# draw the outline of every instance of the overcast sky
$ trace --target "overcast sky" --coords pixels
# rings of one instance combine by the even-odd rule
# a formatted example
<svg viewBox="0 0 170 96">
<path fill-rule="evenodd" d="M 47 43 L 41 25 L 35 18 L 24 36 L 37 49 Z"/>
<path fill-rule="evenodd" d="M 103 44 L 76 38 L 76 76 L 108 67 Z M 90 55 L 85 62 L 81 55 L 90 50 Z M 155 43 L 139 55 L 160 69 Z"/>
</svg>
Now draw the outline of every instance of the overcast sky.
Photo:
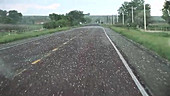
<svg viewBox="0 0 170 96">
<path fill-rule="evenodd" d="M 24 15 L 46 15 L 46 16 L 51 13 L 64 14 L 70 12 L 68 11 L 76 10 L 80 10 L 85 12 L 83 13 L 89 13 L 92 15 L 113 15 L 117 14 L 117 10 L 121 5 L 124 1 L 131 1 L 129 0 L 0 0 L 0 9 L 5 10 L 17 10 L 23 14 Z M 163 7 L 164 1 L 166 0 L 144 0 L 151 5 L 151 15 L 154 16 L 161 16 L 162 14 L 161 10 Z"/>
</svg>

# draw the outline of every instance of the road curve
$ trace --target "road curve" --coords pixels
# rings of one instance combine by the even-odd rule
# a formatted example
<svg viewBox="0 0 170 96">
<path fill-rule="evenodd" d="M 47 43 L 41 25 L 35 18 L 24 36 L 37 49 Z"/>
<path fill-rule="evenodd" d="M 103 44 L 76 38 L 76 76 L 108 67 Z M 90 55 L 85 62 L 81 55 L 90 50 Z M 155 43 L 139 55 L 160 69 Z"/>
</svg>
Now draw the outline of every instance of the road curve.
<svg viewBox="0 0 170 96">
<path fill-rule="evenodd" d="M 47 38 L 42 39 L 5 49 L 0 51 L 0 96 L 142 96 L 131 76 L 119 57 L 119 56 L 107 37 L 101 27 L 95 27 L 84 27 L 75 29 L 68 32 L 57 34 L 52 35 Z"/>
</svg>

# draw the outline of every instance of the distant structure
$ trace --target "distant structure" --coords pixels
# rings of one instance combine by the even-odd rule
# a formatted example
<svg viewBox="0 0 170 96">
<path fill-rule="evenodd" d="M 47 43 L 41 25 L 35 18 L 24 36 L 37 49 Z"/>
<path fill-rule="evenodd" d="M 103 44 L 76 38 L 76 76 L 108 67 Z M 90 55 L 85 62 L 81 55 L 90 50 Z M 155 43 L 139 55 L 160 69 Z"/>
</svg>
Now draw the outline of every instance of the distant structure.
<svg viewBox="0 0 170 96">
<path fill-rule="evenodd" d="M 166 21 L 160 16 L 151 16 L 151 23 L 166 23 Z"/>
<path fill-rule="evenodd" d="M 90 13 L 86 13 L 88 14 L 83 14 L 85 15 L 83 16 L 91 19 L 91 23 L 94 24 L 98 23 L 99 24 L 117 24 L 117 23 L 121 24 L 122 22 L 119 21 L 118 23 L 118 19 L 117 21 L 118 17 L 117 15 L 90 15 Z M 50 21 L 50 20 L 49 16 L 23 16 L 22 19 L 22 24 L 43 24 Z M 160 23 L 166 23 L 166 21 L 160 16 L 151 16 L 151 22 L 150 22 L 151 24 Z"/>
<path fill-rule="evenodd" d="M 90 13 L 86 14 L 84 14 L 84 16 L 89 18 L 93 21 L 91 21 L 92 24 L 96 23 L 103 24 L 114 24 L 118 23 L 118 19 L 117 21 L 118 17 L 117 15 L 90 15 Z M 151 16 L 151 24 L 160 23 L 166 23 L 164 19 L 160 16 Z"/>
<path fill-rule="evenodd" d="M 92 19 L 92 23 L 96 23 L 107 24 L 115 24 L 116 20 L 116 16 L 114 15 L 91 15 L 90 18 Z"/>
<path fill-rule="evenodd" d="M 90 22 L 92 23 L 95 24 L 93 23 L 107 24 L 115 24 L 117 20 L 116 19 L 117 16 L 115 15 L 90 15 L 90 13 L 86 14 L 84 14 L 86 18 L 87 17 L 91 18 L 92 21 Z"/>
</svg>

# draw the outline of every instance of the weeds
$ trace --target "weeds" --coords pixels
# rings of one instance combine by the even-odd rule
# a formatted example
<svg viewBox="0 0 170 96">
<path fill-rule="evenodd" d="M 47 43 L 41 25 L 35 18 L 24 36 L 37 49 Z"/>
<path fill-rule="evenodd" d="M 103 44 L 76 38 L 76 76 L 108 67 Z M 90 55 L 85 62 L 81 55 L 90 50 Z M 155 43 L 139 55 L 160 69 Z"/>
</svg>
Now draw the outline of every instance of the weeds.
<svg viewBox="0 0 170 96">
<path fill-rule="evenodd" d="M 149 33 L 140 31 L 136 29 L 129 29 L 121 27 L 109 26 L 110 28 L 116 32 L 117 32 L 125 36 L 130 39 L 131 39 L 136 42 L 143 45 L 144 46 L 156 52 L 163 57 L 169 60 L 170 60 L 170 34 L 168 33 Z"/>
<path fill-rule="evenodd" d="M 32 37 L 36 37 L 41 35 L 50 34 L 56 32 L 70 29 L 70 27 L 62 27 L 64 28 L 59 28 L 47 30 L 39 31 L 29 31 L 31 32 L 27 31 L 29 32 L 17 33 L 13 33 L 9 35 L 10 34 L 8 34 L 1 36 L 0 34 L 0 44 L 5 43 L 11 42 L 14 41 L 22 39 L 24 39 Z"/>
</svg>

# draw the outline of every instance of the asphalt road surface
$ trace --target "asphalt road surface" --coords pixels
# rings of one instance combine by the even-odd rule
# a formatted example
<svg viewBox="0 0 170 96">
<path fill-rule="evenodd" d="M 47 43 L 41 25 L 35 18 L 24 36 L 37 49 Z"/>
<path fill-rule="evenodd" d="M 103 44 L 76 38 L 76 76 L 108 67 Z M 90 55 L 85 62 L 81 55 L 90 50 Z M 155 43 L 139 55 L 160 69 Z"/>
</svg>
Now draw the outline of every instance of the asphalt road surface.
<svg viewBox="0 0 170 96">
<path fill-rule="evenodd" d="M 70 31 L 52 35 L 47 38 L 44 38 L 6 49 L 0 50 L 0 96 L 142 96 L 140 92 L 118 55 L 116 51 L 106 36 L 103 29 L 100 27 L 96 27 L 88 27 L 78 28 Z"/>
</svg>

